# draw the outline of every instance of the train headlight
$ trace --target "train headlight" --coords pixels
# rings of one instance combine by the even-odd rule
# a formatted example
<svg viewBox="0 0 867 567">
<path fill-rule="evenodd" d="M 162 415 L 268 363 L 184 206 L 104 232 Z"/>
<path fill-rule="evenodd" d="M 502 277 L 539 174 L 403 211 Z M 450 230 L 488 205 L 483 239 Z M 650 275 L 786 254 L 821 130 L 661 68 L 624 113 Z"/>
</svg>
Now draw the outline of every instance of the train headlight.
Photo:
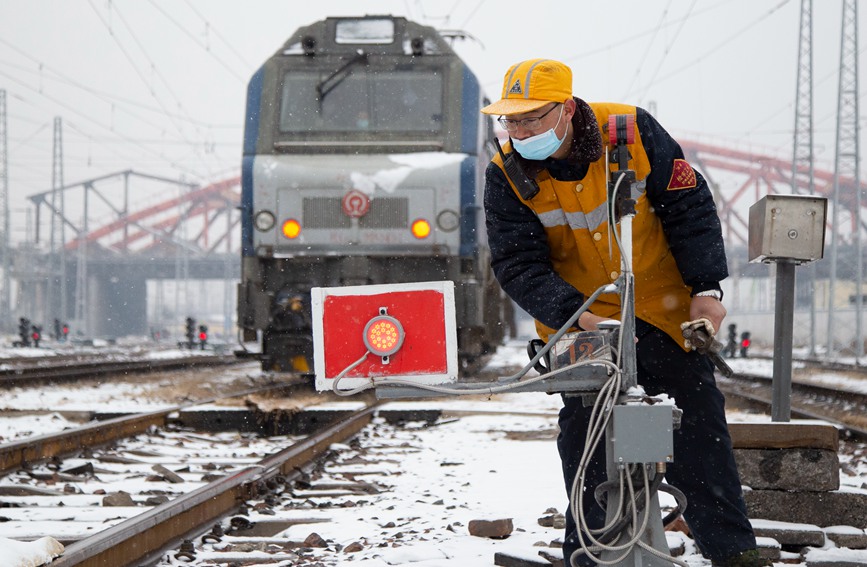
<svg viewBox="0 0 867 567">
<path fill-rule="evenodd" d="M 459 216 L 457 212 L 448 209 L 440 212 L 437 218 L 437 227 L 445 232 L 450 232 L 456 230 L 459 225 Z"/>
<path fill-rule="evenodd" d="M 289 219 L 284 221 L 282 227 L 282 232 L 285 237 L 291 239 L 295 239 L 300 235 L 301 229 L 301 225 L 297 220 L 293 219 Z"/>
<path fill-rule="evenodd" d="M 266 210 L 264 210 L 257 213 L 254 218 L 254 224 L 256 229 L 263 232 L 271 230 L 275 224 L 275 218 L 274 214 Z"/>
<path fill-rule="evenodd" d="M 423 219 L 418 219 L 412 222 L 411 231 L 413 235 L 418 239 L 422 239 L 426 238 L 430 235 L 431 231 L 431 225 L 427 220 Z"/>
</svg>

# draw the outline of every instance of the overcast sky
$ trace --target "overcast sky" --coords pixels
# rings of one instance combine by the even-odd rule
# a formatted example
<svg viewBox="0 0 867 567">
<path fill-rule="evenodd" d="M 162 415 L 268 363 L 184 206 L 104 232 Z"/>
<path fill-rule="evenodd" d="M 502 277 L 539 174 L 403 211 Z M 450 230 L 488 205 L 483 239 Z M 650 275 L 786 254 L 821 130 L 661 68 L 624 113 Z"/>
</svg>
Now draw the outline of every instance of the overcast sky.
<svg viewBox="0 0 867 567">
<path fill-rule="evenodd" d="M 25 197 L 51 188 L 53 119 L 63 118 L 64 181 L 69 184 L 127 169 L 205 184 L 239 174 L 245 89 L 249 77 L 299 27 L 331 15 L 396 14 L 442 29 L 461 29 L 474 38 L 455 44 L 492 98 L 498 98 L 505 69 L 514 62 L 535 57 L 562 59 L 573 67 L 575 94 L 587 100 L 624 102 L 651 108 L 674 136 L 790 158 L 792 153 L 800 0 L 620 0 L 616 2 L 545 0 L 522 4 L 481 0 L 319 1 L 263 0 L 0 0 L 0 87 L 7 93 L 9 182 L 14 224 L 23 232 Z M 815 121 L 818 159 L 829 168 L 833 162 L 842 1 L 822 0 L 814 8 Z"/>
</svg>

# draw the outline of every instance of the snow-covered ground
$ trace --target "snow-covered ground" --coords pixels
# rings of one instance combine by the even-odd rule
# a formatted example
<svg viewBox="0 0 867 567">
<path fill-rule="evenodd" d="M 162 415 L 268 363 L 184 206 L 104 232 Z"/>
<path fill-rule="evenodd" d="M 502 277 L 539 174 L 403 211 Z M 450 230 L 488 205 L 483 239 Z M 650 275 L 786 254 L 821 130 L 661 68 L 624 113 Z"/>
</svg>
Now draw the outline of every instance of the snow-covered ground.
<svg viewBox="0 0 867 567">
<path fill-rule="evenodd" d="M 406 564 L 415 567 L 492 565 L 495 551 L 531 557 L 536 556 L 534 544 L 560 538 L 561 531 L 540 526 L 538 521 L 550 507 L 564 512 L 566 500 L 554 438 L 560 396 L 523 393 L 443 401 L 391 402 L 393 408 L 407 403 L 444 409 L 443 423 L 424 431 L 392 428 L 391 438 L 378 444 L 392 451 L 396 463 L 381 480 L 394 488 L 378 496 L 365 495 L 366 506 L 331 507 L 324 511 L 300 510 L 302 517 L 321 514 L 330 520 L 325 524 L 297 524 L 280 536 L 302 541 L 313 532 L 342 547 L 358 542 L 363 546 L 357 553 L 332 553 L 322 565 L 361 564 L 375 567 Z M 88 411 L 111 404 L 113 410 L 143 411 L 168 405 L 154 394 L 167 385 L 160 380 L 133 384 L 99 383 L 85 389 L 63 386 L 37 390 L 18 390 L 3 398 L 2 406 L 35 412 L 51 408 L 55 413 L 24 415 L 0 420 L 0 430 L 7 441 L 27 435 L 40 434 L 70 425 L 57 411 Z M 37 565 L 52 553 L 47 541 L 24 543 L 0 539 L 0 549 L 7 564 L 16 567 Z M 515 530 L 508 539 L 494 540 L 470 536 L 466 528 L 470 520 L 512 518 Z M 513 343 L 500 349 L 488 369 L 510 374 L 527 360 L 523 343 Z M 849 461 L 844 485 L 853 488 L 867 482 L 867 465 L 860 461 Z M 687 545 L 684 560 L 693 567 L 710 564 L 697 554 L 689 539 L 682 538 Z M 257 371 L 246 367 L 225 380 L 258 379 Z M 752 414 L 730 413 L 731 421 L 766 421 L 770 418 Z M 834 556 L 857 562 L 865 552 L 833 550 Z M 735 369 L 764 362 L 747 359 L 730 361 Z M 170 558 L 165 565 L 190 565 Z M 349 457 L 353 450 L 339 446 Z"/>
</svg>

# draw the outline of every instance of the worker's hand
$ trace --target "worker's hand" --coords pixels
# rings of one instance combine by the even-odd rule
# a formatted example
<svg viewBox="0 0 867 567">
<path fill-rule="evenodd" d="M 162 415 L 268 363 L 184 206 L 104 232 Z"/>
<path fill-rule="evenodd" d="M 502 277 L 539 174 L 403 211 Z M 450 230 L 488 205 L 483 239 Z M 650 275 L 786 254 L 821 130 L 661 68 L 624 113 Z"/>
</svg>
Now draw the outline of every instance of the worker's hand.
<svg viewBox="0 0 867 567">
<path fill-rule="evenodd" d="M 600 317 L 588 311 L 581 314 L 578 320 L 578 324 L 580 328 L 588 331 L 597 330 L 599 322 L 611 320 L 610 318 Z"/>
<path fill-rule="evenodd" d="M 690 320 L 695 321 L 699 319 L 707 319 L 713 327 L 711 331 L 713 335 L 722 327 L 722 323 L 727 313 L 727 312 L 721 301 L 713 297 L 703 296 L 694 296 L 691 301 L 690 308 Z"/>
</svg>

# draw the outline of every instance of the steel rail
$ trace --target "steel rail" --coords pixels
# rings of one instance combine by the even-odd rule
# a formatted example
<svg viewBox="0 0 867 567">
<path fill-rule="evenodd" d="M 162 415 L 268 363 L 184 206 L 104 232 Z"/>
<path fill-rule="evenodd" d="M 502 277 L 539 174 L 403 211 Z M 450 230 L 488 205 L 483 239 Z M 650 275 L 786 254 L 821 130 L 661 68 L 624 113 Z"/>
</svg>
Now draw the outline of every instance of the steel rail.
<svg viewBox="0 0 867 567">
<path fill-rule="evenodd" d="M 54 433 L 31 437 L 0 445 L 0 474 L 5 474 L 28 463 L 37 462 L 70 454 L 87 447 L 95 447 L 144 432 L 151 426 L 164 427 L 172 414 L 199 405 L 212 403 L 218 400 L 226 399 L 270 391 L 296 387 L 301 385 L 302 378 L 298 377 L 280 383 L 223 394 L 208 398 L 149 412 L 114 418 L 99 422 L 87 424 L 81 427 Z"/>
<path fill-rule="evenodd" d="M 824 370 L 845 371 L 867 375 L 867 367 L 837 360 L 828 360 L 815 358 L 793 357 L 793 362 L 802 364 L 806 367 L 824 369 Z M 747 360 L 751 359 L 762 360 L 773 360 L 773 356 L 762 354 L 750 354 Z M 738 357 L 733 360 L 739 360 Z"/>
<path fill-rule="evenodd" d="M 266 481 L 279 475 L 291 472 L 325 453 L 331 444 L 344 441 L 356 434 L 370 422 L 379 403 L 374 404 L 308 438 L 230 476 L 216 480 L 194 491 L 162 504 L 141 515 L 131 518 L 100 533 L 69 545 L 61 556 L 51 563 L 52 567 L 123 567 L 155 560 L 168 548 L 175 547 L 184 540 L 205 532 L 219 519 L 237 510 L 247 500 L 255 498 L 267 490 Z"/>
<path fill-rule="evenodd" d="M 753 392 L 746 392 L 738 382 L 751 381 L 753 385 L 757 379 L 761 379 L 763 391 L 770 390 L 770 381 L 769 377 L 744 374 L 736 374 L 726 382 L 718 382 L 719 387 L 728 398 L 729 394 L 770 409 L 772 405 L 770 394 L 766 397 Z M 830 414 L 810 410 L 798 405 L 792 405 L 791 412 L 793 417 L 823 421 L 833 425 L 854 439 L 867 440 L 867 430 L 848 423 Z M 800 383 L 793 383 L 793 394 L 798 394 L 798 390 L 818 392 L 826 396 L 830 396 L 840 399 L 849 399 L 858 398 L 863 402 L 867 401 L 867 397 L 853 392 L 837 390 L 826 387 Z M 793 402 L 799 401 L 793 397 Z"/>
<path fill-rule="evenodd" d="M 65 363 L 54 365 L 39 365 L 0 369 L 0 385 L 7 387 L 37 383 L 46 381 L 73 380 L 124 372 L 125 373 L 152 372 L 199 366 L 213 366 L 234 364 L 238 363 L 238 358 L 228 355 L 215 355 L 213 356 L 201 356 L 167 359 L 145 359 L 103 362 L 86 362 L 78 364 Z"/>
</svg>

